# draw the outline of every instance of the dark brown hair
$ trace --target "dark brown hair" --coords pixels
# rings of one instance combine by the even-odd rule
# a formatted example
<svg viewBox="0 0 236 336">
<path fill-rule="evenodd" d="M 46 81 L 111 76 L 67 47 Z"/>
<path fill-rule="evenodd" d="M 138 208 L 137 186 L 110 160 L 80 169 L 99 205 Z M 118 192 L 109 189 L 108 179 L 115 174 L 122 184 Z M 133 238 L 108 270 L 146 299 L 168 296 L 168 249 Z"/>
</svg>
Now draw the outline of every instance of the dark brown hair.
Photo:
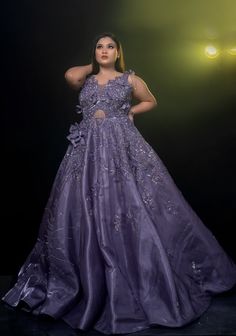
<svg viewBox="0 0 236 336">
<path fill-rule="evenodd" d="M 113 33 L 108 32 L 104 32 L 99 35 L 94 39 L 92 49 L 92 74 L 97 74 L 99 71 L 99 64 L 97 63 L 95 54 L 96 50 L 97 43 L 100 39 L 105 37 L 109 37 L 115 42 L 117 49 L 119 53 L 119 59 L 118 57 L 115 63 L 115 69 L 118 71 L 123 73 L 125 70 L 124 56 L 123 53 L 122 46 L 120 42 Z"/>
</svg>

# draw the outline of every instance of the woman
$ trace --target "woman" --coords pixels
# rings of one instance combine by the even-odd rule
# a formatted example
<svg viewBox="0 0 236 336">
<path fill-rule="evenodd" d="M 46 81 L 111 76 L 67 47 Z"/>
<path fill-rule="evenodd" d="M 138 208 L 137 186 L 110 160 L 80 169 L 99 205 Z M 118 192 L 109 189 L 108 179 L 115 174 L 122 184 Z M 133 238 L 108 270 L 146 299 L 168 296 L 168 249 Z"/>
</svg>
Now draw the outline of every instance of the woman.
<svg viewBox="0 0 236 336">
<path fill-rule="evenodd" d="M 80 90 L 78 112 L 83 114 L 83 120 L 71 126 L 68 138 L 71 142 L 59 168 L 41 224 L 37 241 L 34 247 L 20 271 L 16 285 L 2 299 L 13 307 L 24 303 L 24 308 L 35 314 L 46 314 L 56 318 L 63 318 L 72 328 L 86 330 L 93 328 L 104 333 L 129 333 L 157 325 L 173 327 L 185 325 L 200 316 L 208 307 L 213 295 L 228 290 L 233 287 L 236 281 L 236 266 L 223 250 L 212 234 L 204 225 L 183 197 L 159 157 L 141 135 L 133 123 L 134 115 L 148 111 L 156 106 L 156 100 L 143 80 L 131 72 L 124 71 L 122 48 L 115 36 L 109 33 L 104 33 L 95 40 L 91 65 L 70 68 L 64 75 L 70 86 Z M 138 104 L 131 106 L 132 98 L 138 99 Z"/>
</svg>

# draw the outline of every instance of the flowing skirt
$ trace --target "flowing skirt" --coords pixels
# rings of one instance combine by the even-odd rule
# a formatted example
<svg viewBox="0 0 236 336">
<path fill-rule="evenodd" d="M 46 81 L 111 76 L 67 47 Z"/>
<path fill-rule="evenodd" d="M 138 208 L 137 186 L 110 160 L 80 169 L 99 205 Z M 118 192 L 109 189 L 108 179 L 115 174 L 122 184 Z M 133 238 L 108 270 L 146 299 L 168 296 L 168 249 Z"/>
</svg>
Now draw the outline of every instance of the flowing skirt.
<svg viewBox="0 0 236 336">
<path fill-rule="evenodd" d="M 13 307 L 23 302 L 33 314 L 47 314 L 57 319 L 61 318 L 73 328 L 85 330 L 92 328 L 104 333 L 128 333 L 144 329 L 154 325 L 174 327 L 184 325 L 197 318 L 208 308 L 212 296 L 232 288 L 236 281 L 236 266 L 226 254 L 213 235 L 202 222 L 186 201 L 159 157 L 128 118 L 112 118 L 84 121 L 71 127 L 70 144 L 58 170 L 43 216 L 36 243 L 20 270 L 16 284 L 2 299 Z"/>
</svg>

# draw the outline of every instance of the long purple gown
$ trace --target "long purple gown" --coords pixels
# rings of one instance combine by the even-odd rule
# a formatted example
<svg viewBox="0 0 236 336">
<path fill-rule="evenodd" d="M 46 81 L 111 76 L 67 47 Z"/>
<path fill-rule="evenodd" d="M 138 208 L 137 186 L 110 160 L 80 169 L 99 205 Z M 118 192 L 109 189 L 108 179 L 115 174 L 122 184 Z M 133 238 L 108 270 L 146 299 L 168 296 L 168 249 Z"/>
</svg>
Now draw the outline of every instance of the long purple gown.
<svg viewBox="0 0 236 336">
<path fill-rule="evenodd" d="M 57 319 L 61 318 L 74 328 L 85 330 L 93 328 L 103 333 L 130 333 L 156 325 L 173 327 L 182 326 L 197 318 L 208 308 L 213 295 L 228 290 L 236 284 L 236 266 L 226 254 L 213 235 L 202 222 L 188 204 L 175 184 L 161 160 L 149 144 L 144 139 L 128 116 L 131 103 L 132 88 L 128 81 L 129 71 L 103 85 L 99 85 L 94 76 L 88 77 L 80 92 L 80 107 L 84 120 L 71 126 L 68 138 L 71 142 L 62 161 L 55 179 L 49 199 L 44 212 L 36 243 L 20 270 L 16 284 L 3 298 L 5 302 L 14 307 L 23 301 L 33 314 L 47 314 Z M 105 111 L 105 118 L 96 118 L 94 113 L 98 110 Z"/>
</svg>

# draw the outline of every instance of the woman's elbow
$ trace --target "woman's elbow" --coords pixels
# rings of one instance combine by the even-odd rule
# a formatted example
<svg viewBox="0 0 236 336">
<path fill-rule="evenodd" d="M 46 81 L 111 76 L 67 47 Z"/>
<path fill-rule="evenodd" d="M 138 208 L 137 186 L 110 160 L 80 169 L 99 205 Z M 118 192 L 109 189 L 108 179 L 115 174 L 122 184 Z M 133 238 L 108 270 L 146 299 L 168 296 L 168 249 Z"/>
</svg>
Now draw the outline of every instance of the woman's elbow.
<svg viewBox="0 0 236 336">
<path fill-rule="evenodd" d="M 64 75 L 66 81 L 69 85 L 71 88 L 75 89 L 79 89 L 81 85 L 81 82 L 70 69 L 66 71 Z"/>
<path fill-rule="evenodd" d="M 70 69 L 66 71 L 64 76 L 67 82 L 70 83 L 74 82 L 75 80 L 73 73 Z"/>
<path fill-rule="evenodd" d="M 155 97 L 154 96 L 151 102 L 151 106 L 153 107 L 151 107 L 152 109 L 156 107 L 157 105 L 157 101 Z"/>
</svg>

